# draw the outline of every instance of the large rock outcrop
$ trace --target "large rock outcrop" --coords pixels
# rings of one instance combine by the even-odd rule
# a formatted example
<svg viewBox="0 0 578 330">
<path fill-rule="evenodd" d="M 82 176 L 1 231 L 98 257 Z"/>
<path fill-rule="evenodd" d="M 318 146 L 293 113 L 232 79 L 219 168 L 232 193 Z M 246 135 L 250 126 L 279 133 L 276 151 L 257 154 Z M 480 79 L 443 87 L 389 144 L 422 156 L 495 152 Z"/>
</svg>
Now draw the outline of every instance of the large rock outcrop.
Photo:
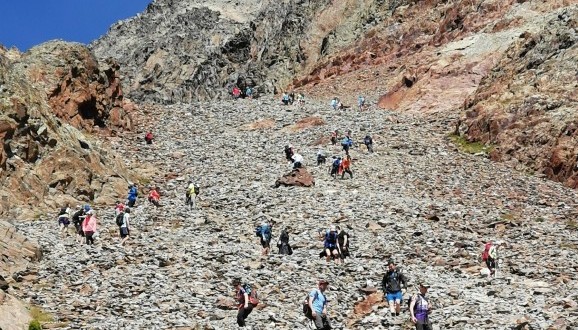
<svg viewBox="0 0 578 330">
<path fill-rule="evenodd" d="M 20 217 L 35 218 L 41 216 L 39 211 L 81 201 L 110 202 L 124 191 L 127 174 L 122 160 L 108 149 L 105 144 L 77 129 L 96 132 L 109 129 L 120 129 L 130 127 L 130 119 L 120 107 L 123 101 L 115 67 L 110 62 L 101 66 L 83 45 L 59 42 L 51 42 L 34 48 L 24 54 L 0 48 L 0 143 L 3 147 L 0 153 L 0 215 L 8 217 Z"/>
</svg>

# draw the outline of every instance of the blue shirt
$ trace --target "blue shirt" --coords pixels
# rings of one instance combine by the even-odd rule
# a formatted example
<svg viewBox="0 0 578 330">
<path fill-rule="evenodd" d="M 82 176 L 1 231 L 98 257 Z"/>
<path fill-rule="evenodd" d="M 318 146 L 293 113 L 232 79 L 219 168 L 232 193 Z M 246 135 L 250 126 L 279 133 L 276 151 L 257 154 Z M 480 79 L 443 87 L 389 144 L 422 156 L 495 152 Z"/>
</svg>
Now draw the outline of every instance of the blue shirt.
<svg viewBox="0 0 578 330">
<path fill-rule="evenodd" d="M 309 297 L 313 297 L 312 306 L 312 310 L 317 313 L 320 314 L 322 313 L 324 308 L 327 303 L 327 300 L 325 296 L 319 289 L 315 289 L 310 292 Z"/>
</svg>

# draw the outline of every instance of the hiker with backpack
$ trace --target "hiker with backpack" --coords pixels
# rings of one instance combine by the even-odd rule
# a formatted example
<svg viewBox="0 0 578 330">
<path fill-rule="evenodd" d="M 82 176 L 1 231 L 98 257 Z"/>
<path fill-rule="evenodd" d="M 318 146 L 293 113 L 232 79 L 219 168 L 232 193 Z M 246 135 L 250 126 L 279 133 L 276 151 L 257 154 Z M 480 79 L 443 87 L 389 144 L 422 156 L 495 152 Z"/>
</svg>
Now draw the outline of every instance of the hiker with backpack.
<svg viewBox="0 0 578 330">
<path fill-rule="evenodd" d="M 339 172 L 341 172 L 341 179 L 345 179 L 344 178 L 345 173 L 348 173 L 350 175 L 350 179 L 351 179 L 353 178 L 353 174 L 350 168 L 351 164 L 351 157 L 347 154 L 344 158 L 340 164 L 340 168 L 341 167 Z"/>
<path fill-rule="evenodd" d="M 317 153 L 317 166 L 319 166 L 323 164 L 325 164 L 326 160 L 326 156 L 324 151 L 320 149 Z"/>
<path fill-rule="evenodd" d="M 432 330 L 432 325 L 429 319 L 429 314 L 431 311 L 431 307 L 429 303 L 429 299 L 426 296 L 429 286 L 423 279 L 420 283 L 419 293 L 418 293 L 411 297 L 409 308 L 411 321 L 415 324 L 415 330 Z"/>
<path fill-rule="evenodd" d="M 284 151 L 285 155 L 287 161 L 291 162 L 293 161 L 292 158 L 294 154 L 293 147 L 292 145 L 287 145 L 284 147 Z"/>
<path fill-rule="evenodd" d="M 343 150 L 344 152 L 345 150 L 346 155 L 349 155 L 349 150 L 352 146 L 353 145 L 353 141 L 348 134 L 342 139 L 341 143 Z"/>
<path fill-rule="evenodd" d="M 77 206 L 77 210 L 72 216 L 72 221 L 75 228 L 76 236 L 75 241 L 81 243 L 82 243 L 82 238 L 84 235 L 84 233 L 82 229 L 82 223 L 85 217 L 85 212 L 84 208 L 79 205 Z"/>
<path fill-rule="evenodd" d="M 366 135 L 364 139 L 364 144 L 366 145 L 368 153 L 373 153 L 373 141 L 370 135 Z"/>
<path fill-rule="evenodd" d="M 290 97 L 288 93 L 286 92 L 284 92 L 282 96 L 282 99 L 281 100 L 284 105 L 289 105 L 290 103 Z"/>
<path fill-rule="evenodd" d="M 340 103 L 338 98 L 336 97 L 335 97 L 331 100 L 330 104 L 333 109 L 333 110 L 337 110 L 338 108 L 338 104 Z"/>
<path fill-rule="evenodd" d="M 148 201 L 157 207 L 161 206 L 160 205 L 160 194 L 159 187 L 157 186 L 154 188 L 150 190 L 148 197 Z"/>
<path fill-rule="evenodd" d="M 336 178 L 341 165 L 341 157 L 339 156 L 337 157 L 333 156 L 333 161 L 331 167 L 330 174 L 334 179 Z"/>
<path fill-rule="evenodd" d="M 269 253 L 270 247 L 270 243 L 272 236 L 272 225 L 271 225 L 264 221 L 261 225 L 256 228 L 255 235 L 260 238 L 260 243 L 262 247 L 262 255 L 268 255 Z"/>
<path fill-rule="evenodd" d="M 325 255 L 326 259 L 326 262 L 329 262 L 332 256 L 337 264 L 341 260 L 339 246 L 338 247 L 336 227 L 332 225 L 329 230 L 326 231 L 324 238 L 324 253 L 320 254 L 321 256 Z"/>
<path fill-rule="evenodd" d="M 130 220 L 129 222 L 131 212 L 130 208 L 126 208 L 124 211 L 119 213 L 116 217 L 116 223 L 118 227 L 119 225 L 120 239 L 121 237 L 120 246 L 124 245 L 130 234 Z"/>
<path fill-rule="evenodd" d="M 235 279 L 232 283 L 236 291 L 236 299 L 238 303 L 237 324 L 241 327 L 245 326 L 245 321 L 247 317 L 252 311 L 255 306 L 259 303 L 258 296 L 256 290 L 247 284 L 241 285 L 241 279 Z"/>
<path fill-rule="evenodd" d="M 240 98 L 241 94 L 241 91 L 239 87 L 235 86 L 234 86 L 232 90 L 232 95 L 234 99 L 236 99 Z"/>
<path fill-rule="evenodd" d="M 291 247 L 289 243 L 289 235 L 286 229 L 284 228 L 281 232 L 277 244 L 277 246 L 279 250 L 279 254 L 284 255 L 291 255 L 293 252 Z"/>
<path fill-rule="evenodd" d="M 391 314 L 391 316 L 399 316 L 400 311 L 401 307 L 401 301 L 403 301 L 402 290 L 402 283 L 405 290 L 407 290 L 407 280 L 405 276 L 400 272 L 396 268 L 394 261 L 390 260 L 388 263 L 388 270 L 384 276 L 382 280 L 382 287 L 387 299 Z"/>
<path fill-rule="evenodd" d="M 130 207 L 134 207 L 135 204 L 138 196 L 138 192 L 137 185 L 135 184 L 130 184 L 129 187 L 129 192 L 127 198 L 127 205 Z"/>
<path fill-rule="evenodd" d="M 488 277 L 496 276 L 496 266 L 498 257 L 498 253 L 497 248 L 499 244 L 495 244 L 494 245 L 492 241 L 490 241 L 485 244 L 483 253 L 482 254 L 482 259 L 486 264 L 487 267 L 489 271 Z"/>
<path fill-rule="evenodd" d="M 253 97 L 253 91 L 251 87 L 247 85 L 245 93 L 246 97 L 248 97 L 250 99 L 254 98 Z"/>
<path fill-rule="evenodd" d="M 300 154 L 296 153 L 294 153 L 292 157 L 293 163 L 293 169 L 303 168 L 303 158 Z"/>
<path fill-rule="evenodd" d="M 145 136 L 145 140 L 146 144 L 152 144 L 153 140 L 153 136 L 152 132 L 148 131 Z"/>
<path fill-rule="evenodd" d="M 68 207 L 65 207 L 61 208 L 57 217 L 60 231 L 60 236 L 65 237 L 63 236 L 67 235 L 67 230 L 70 223 L 70 208 Z"/>
<path fill-rule="evenodd" d="M 343 230 L 342 231 L 341 226 L 336 226 L 337 234 L 337 242 L 340 254 L 341 262 L 344 263 L 344 259 L 348 256 L 349 256 L 349 234 Z"/>
<path fill-rule="evenodd" d="M 362 111 L 364 109 L 365 103 L 365 99 L 362 95 L 358 96 L 358 106 L 360 111 Z"/>
<path fill-rule="evenodd" d="M 327 313 L 327 306 L 328 300 L 324 293 L 327 289 L 329 282 L 321 278 L 318 282 L 318 287 L 312 290 L 309 294 L 303 309 L 306 316 L 307 317 L 314 322 L 316 329 L 321 329 L 326 330 L 331 329 L 329 319 Z"/>
<path fill-rule="evenodd" d="M 189 209 L 195 208 L 196 200 L 198 194 L 199 194 L 200 190 L 199 186 L 195 185 L 193 181 L 189 181 L 189 183 L 187 187 L 185 195 L 186 197 L 186 204 L 189 205 Z"/>
</svg>

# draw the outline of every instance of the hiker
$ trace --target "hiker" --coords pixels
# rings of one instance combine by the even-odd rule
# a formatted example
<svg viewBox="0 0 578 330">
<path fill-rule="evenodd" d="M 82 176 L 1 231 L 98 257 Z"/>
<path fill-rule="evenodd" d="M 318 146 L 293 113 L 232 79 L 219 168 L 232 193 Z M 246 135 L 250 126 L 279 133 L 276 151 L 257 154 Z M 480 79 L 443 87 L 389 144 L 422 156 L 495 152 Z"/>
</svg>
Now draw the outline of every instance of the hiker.
<svg viewBox="0 0 578 330">
<path fill-rule="evenodd" d="M 87 245 L 92 245 L 94 244 L 94 240 L 93 235 L 96 233 L 97 229 L 97 220 L 94 212 L 92 209 L 87 212 L 86 211 L 86 216 L 82 224 L 82 230 L 83 230 Z"/>
<path fill-rule="evenodd" d="M 247 85 L 245 93 L 246 97 L 248 97 L 250 99 L 254 98 L 253 97 L 253 91 L 251 87 Z"/>
<path fill-rule="evenodd" d="M 290 102 L 290 98 L 288 93 L 286 92 L 284 92 L 282 96 L 282 99 L 281 100 L 284 105 L 289 105 Z"/>
<path fill-rule="evenodd" d="M 241 285 L 241 279 L 235 279 L 232 283 L 236 291 L 236 299 L 238 302 L 237 324 L 241 327 L 245 327 L 245 321 L 247 317 L 252 311 L 255 305 L 252 300 L 251 293 L 252 289 L 248 284 Z"/>
<path fill-rule="evenodd" d="M 72 219 L 73 224 L 75 228 L 76 236 L 75 242 L 76 241 L 81 243 L 82 241 L 82 237 L 84 237 L 84 233 L 82 228 L 82 224 L 85 217 L 85 210 L 79 204 L 77 207 L 77 211 L 73 214 Z"/>
<path fill-rule="evenodd" d="M 319 166 L 326 163 L 326 156 L 324 151 L 323 150 L 319 150 L 317 153 L 317 166 Z"/>
<path fill-rule="evenodd" d="M 321 278 L 318 282 L 318 287 L 312 290 L 309 294 L 308 305 L 311 311 L 311 318 L 315 325 L 316 329 L 321 329 L 326 330 L 331 329 L 329 319 L 327 313 L 327 298 L 324 293 L 327 289 L 329 282 Z"/>
<path fill-rule="evenodd" d="M 331 101 L 330 103 L 331 107 L 335 110 L 339 109 L 338 108 L 339 99 L 336 97 L 334 97 Z"/>
<path fill-rule="evenodd" d="M 348 134 L 342 139 L 341 143 L 343 150 L 348 156 L 349 154 L 349 150 L 352 145 L 353 145 L 353 141 Z"/>
<path fill-rule="evenodd" d="M 407 290 L 407 280 L 405 276 L 400 272 L 396 268 L 394 261 L 390 260 L 388 263 L 388 270 L 384 276 L 382 280 L 382 286 L 383 290 L 386 294 L 386 299 L 387 299 L 391 314 L 391 316 L 399 316 L 400 310 L 400 304 L 403 299 L 402 293 L 402 289 L 401 285 L 403 284 L 404 289 Z"/>
<path fill-rule="evenodd" d="M 411 299 L 411 302 L 409 308 L 411 321 L 415 324 L 415 330 L 432 330 L 432 325 L 429 319 L 429 314 L 431 310 L 428 299 L 426 296 L 429 286 L 423 279 L 420 283 L 419 293 L 415 294 Z"/>
<path fill-rule="evenodd" d="M 337 157 L 333 156 L 333 160 L 330 172 L 330 175 L 335 179 L 339 170 L 341 163 L 341 157 L 339 156 Z"/>
<path fill-rule="evenodd" d="M 241 93 L 241 91 L 239 87 L 235 86 L 234 86 L 232 90 L 232 95 L 234 99 L 238 99 L 240 97 Z"/>
<path fill-rule="evenodd" d="M 277 246 L 279 250 L 279 254 L 284 255 L 291 255 L 293 252 L 291 247 L 289 243 L 289 234 L 288 234 L 286 229 L 284 228 L 281 233 L 278 240 L 277 245 Z"/>
<path fill-rule="evenodd" d="M 262 247 L 262 255 L 268 255 L 269 253 L 270 247 L 270 243 L 272 236 L 272 225 L 271 225 L 266 222 L 262 222 L 261 225 L 256 228 L 256 232 L 255 232 L 257 237 L 260 237 L 260 243 Z"/>
<path fill-rule="evenodd" d="M 60 235 L 63 236 L 67 235 L 67 230 L 70 223 L 70 212 L 71 212 L 69 207 L 65 207 L 61 208 L 57 217 L 58 217 L 58 222 L 60 231 Z"/>
<path fill-rule="evenodd" d="M 284 150 L 287 161 L 292 162 L 292 156 L 294 155 L 293 146 L 291 145 L 286 145 L 284 148 Z"/>
<path fill-rule="evenodd" d="M 482 260 L 485 261 L 487 267 L 489 271 L 488 277 L 496 276 L 496 264 L 498 256 L 497 249 L 498 244 L 494 244 L 492 243 L 494 242 L 490 241 L 485 244 L 484 250 L 482 254 Z"/>
<path fill-rule="evenodd" d="M 336 145 L 338 139 L 337 135 L 338 137 L 338 130 L 336 130 L 331 133 L 331 141 L 332 145 Z"/>
<path fill-rule="evenodd" d="M 366 135 L 364 139 L 364 144 L 366 145 L 368 153 L 373 153 L 373 141 L 370 135 Z"/>
<path fill-rule="evenodd" d="M 125 206 L 122 202 L 118 201 L 116 201 L 115 204 L 114 215 L 115 213 L 115 220 L 117 215 L 123 212 L 124 212 Z"/>
<path fill-rule="evenodd" d="M 303 93 L 298 93 L 297 95 L 296 102 L 297 100 L 297 105 L 299 106 L 303 106 L 305 102 L 304 95 Z"/>
<path fill-rule="evenodd" d="M 152 144 L 153 139 L 153 135 L 151 131 L 147 132 L 145 136 L 145 140 L 146 144 Z"/>
<path fill-rule="evenodd" d="M 303 162 L 303 158 L 300 154 L 296 153 L 294 153 L 293 157 L 292 155 L 293 165 L 293 169 L 295 169 L 302 168 Z"/>
<path fill-rule="evenodd" d="M 200 191 L 199 187 L 192 182 L 194 181 L 189 181 L 186 192 L 186 204 L 189 205 L 190 210 L 191 209 L 195 207 L 196 199 L 196 198 Z"/>
<path fill-rule="evenodd" d="M 148 197 L 148 201 L 157 207 L 161 206 L 160 205 L 160 194 L 159 187 L 157 186 L 154 188 L 150 190 Z"/>
<path fill-rule="evenodd" d="M 360 111 L 362 111 L 365 105 L 365 99 L 362 95 L 358 96 L 358 106 Z"/>
<path fill-rule="evenodd" d="M 130 208 L 126 208 L 123 213 L 118 214 L 123 217 L 120 220 L 120 226 L 119 228 L 121 241 L 120 242 L 121 247 L 128 239 L 130 235 L 130 215 L 131 211 Z M 117 224 L 119 223 L 117 220 Z"/>
<path fill-rule="evenodd" d="M 324 238 L 324 254 L 326 258 L 326 262 L 329 262 L 332 256 L 335 259 L 336 263 L 339 263 L 340 259 L 339 247 L 337 243 L 337 234 L 335 226 L 330 226 L 330 229 L 326 231 Z"/>
<path fill-rule="evenodd" d="M 348 173 L 350 175 L 350 179 L 354 178 L 353 177 L 353 174 L 350 168 L 351 164 L 351 157 L 348 155 L 346 155 L 343 159 L 340 165 L 339 173 L 341 173 L 341 179 L 345 179 L 344 178 L 345 173 Z"/>
<path fill-rule="evenodd" d="M 336 226 L 337 234 L 337 242 L 340 254 L 341 262 L 343 263 L 345 258 L 350 255 L 349 254 L 349 237 L 348 233 L 341 229 L 341 226 Z"/>
<path fill-rule="evenodd" d="M 135 184 L 130 184 L 129 187 L 129 192 L 127 198 L 127 203 L 128 207 L 134 207 L 135 204 L 138 196 L 138 192 L 137 185 Z"/>
</svg>

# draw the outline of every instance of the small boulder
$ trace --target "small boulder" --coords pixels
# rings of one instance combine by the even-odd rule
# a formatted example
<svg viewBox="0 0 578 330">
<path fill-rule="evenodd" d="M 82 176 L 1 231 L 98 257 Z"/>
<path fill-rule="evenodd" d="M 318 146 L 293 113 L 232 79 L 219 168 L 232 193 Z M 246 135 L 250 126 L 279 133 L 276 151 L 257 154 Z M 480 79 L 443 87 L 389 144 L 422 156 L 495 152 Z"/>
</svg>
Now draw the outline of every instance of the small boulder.
<svg viewBox="0 0 578 330">
<path fill-rule="evenodd" d="M 313 176 L 304 168 L 293 169 L 290 173 L 284 175 L 275 182 L 275 186 L 276 188 L 282 185 L 285 186 L 293 186 L 310 187 L 316 185 Z"/>
</svg>

